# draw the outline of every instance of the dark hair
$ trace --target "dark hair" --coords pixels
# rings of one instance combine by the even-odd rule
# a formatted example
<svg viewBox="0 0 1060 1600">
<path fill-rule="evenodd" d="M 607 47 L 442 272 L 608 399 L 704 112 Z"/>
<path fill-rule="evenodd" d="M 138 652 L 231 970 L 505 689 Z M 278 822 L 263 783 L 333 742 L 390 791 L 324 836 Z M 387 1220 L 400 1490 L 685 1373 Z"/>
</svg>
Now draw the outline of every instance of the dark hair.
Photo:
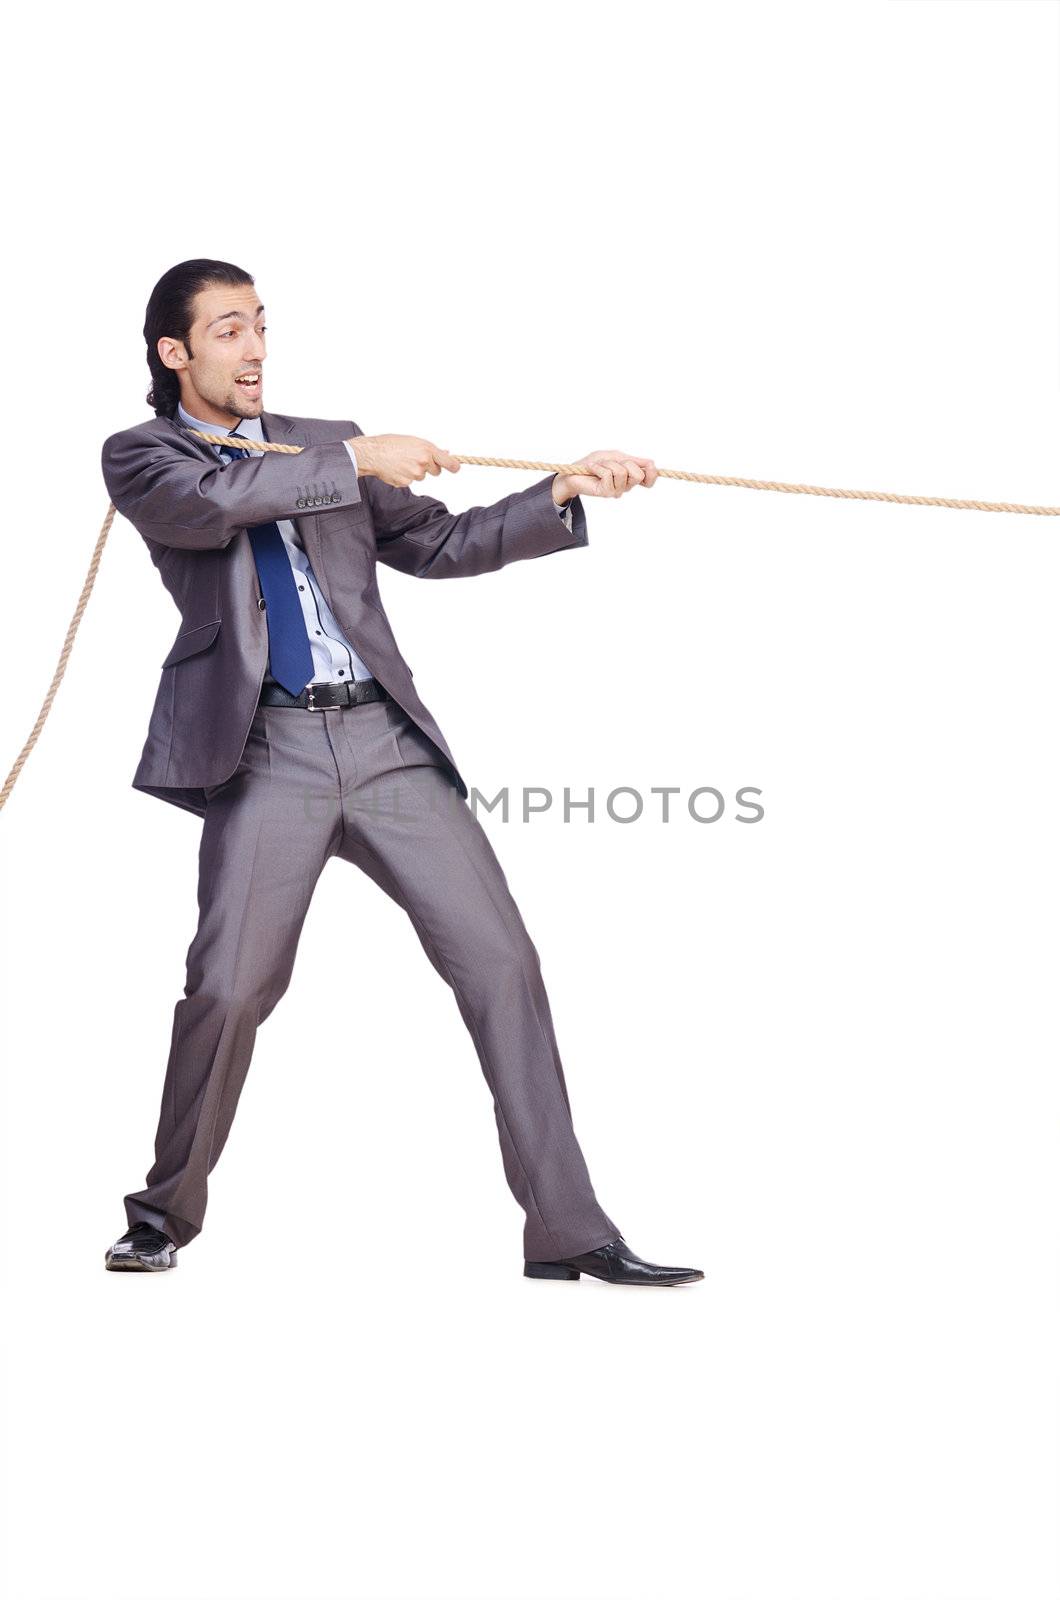
<svg viewBox="0 0 1060 1600">
<path fill-rule="evenodd" d="M 230 263 L 206 259 L 192 259 L 172 267 L 157 281 L 148 301 L 143 332 L 147 347 L 147 359 L 152 381 L 145 400 L 158 416 L 175 417 L 180 394 L 178 374 L 163 364 L 156 349 L 159 339 L 167 337 L 183 341 L 190 359 L 192 355 L 189 338 L 196 295 L 210 285 L 252 286 L 255 280 L 248 272 Z"/>
</svg>

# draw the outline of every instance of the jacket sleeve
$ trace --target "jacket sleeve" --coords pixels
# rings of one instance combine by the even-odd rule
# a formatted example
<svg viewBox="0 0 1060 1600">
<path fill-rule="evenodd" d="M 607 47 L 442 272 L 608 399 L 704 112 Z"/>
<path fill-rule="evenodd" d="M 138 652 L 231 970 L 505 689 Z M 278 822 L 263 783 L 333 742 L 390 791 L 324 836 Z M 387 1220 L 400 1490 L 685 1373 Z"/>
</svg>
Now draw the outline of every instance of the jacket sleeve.
<svg viewBox="0 0 1060 1600">
<path fill-rule="evenodd" d="M 108 494 L 115 507 L 147 538 L 172 547 L 206 550 L 224 547 L 238 531 L 265 522 L 295 517 L 309 510 L 316 514 L 356 504 L 362 496 L 355 466 L 341 440 L 305 447 L 300 453 L 250 452 L 246 460 L 233 460 L 226 468 L 186 454 L 132 428 L 108 437 L 102 446 L 101 467 Z"/>
<path fill-rule="evenodd" d="M 552 498 L 551 488 L 555 473 L 488 506 L 474 506 L 462 512 L 452 513 L 438 498 L 391 486 L 371 475 L 361 479 L 362 490 L 373 515 L 378 561 L 416 577 L 441 578 L 471 576 L 494 571 L 512 562 L 587 545 L 586 517 L 580 496 L 570 500 L 573 530 L 568 530 Z M 354 437 L 363 431 L 351 422 Z"/>
</svg>

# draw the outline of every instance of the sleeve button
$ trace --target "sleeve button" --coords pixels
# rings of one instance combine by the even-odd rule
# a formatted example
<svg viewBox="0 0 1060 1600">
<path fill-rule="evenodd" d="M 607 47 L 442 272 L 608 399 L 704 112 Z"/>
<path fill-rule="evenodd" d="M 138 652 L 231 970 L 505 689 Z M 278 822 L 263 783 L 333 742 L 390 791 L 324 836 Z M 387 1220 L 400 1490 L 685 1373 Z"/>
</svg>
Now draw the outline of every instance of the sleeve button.
<svg viewBox="0 0 1060 1600">
<path fill-rule="evenodd" d="M 266 605 L 265 599 L 262 597 L 258 599 L 257 604 L 259 610 L 264 610 Z"/>
</svg>

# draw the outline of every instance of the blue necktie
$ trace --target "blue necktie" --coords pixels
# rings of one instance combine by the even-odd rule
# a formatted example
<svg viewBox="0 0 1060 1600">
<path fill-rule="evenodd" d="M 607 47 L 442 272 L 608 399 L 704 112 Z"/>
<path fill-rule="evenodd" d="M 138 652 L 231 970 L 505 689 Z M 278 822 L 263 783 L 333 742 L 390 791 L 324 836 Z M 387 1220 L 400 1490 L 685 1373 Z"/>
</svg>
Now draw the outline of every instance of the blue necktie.
<svg viewBox="0 0 1060 1600">
<path fill-rule="evenodd" d="M 313 659 L 293 573 L 281 533 L 276 522 L 268 522 L 248 529 L 262 593 L 265 600 L 269 648 L 268 668 L 274 678 L 294 695 L 300 693 L 314 676 Z M 246 458 L 247 451 L 233 447 L 218 446 L 228 461 Z"/>
</svg>

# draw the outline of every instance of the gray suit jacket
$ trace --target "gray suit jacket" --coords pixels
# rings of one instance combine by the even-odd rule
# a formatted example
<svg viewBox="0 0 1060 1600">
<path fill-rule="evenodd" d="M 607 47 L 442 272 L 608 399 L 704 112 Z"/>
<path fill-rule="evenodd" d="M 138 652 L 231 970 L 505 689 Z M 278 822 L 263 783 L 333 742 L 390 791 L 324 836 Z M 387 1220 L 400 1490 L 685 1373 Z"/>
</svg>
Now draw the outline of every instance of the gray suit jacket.
<svg viewBox="0 0 1060 1600">
<path fill-rule="evenodd" d="M 176 420 L 156 418 L 109 436 L 102 447 L 102 472 L 111 501 L 142 535 L 163 582 L 180 610 L 180 629 L 164 659 L 148 732 L 132 787 L 201 815 L 206 811 L 204 789 L 228 779 L 239 763 L 252 723 L 268 658 L 267 622 L 247 527 L 282 518 L 294 521 L 329 606 L 364 663 L 438 749 L 464 797 L 469 793 L 440 729 L 414 688 L 412 673 L 395 643 L 376 582 L 377 560 L 417 577 L 459 577 L 494 571 L 509 563 L 588 543 L 581 499 L 572 500 L 573 535 L 565 526 L 550 495 L 553 474 L 488 506 L 451 513 L 439 499 L 357 475 L 343 441 L 363 433 L 356 424 L 261 412 L 265 440 L 306 446 L 300 455 L 256 452 L 223 468 L 211 448 Z"/>
</svg>

